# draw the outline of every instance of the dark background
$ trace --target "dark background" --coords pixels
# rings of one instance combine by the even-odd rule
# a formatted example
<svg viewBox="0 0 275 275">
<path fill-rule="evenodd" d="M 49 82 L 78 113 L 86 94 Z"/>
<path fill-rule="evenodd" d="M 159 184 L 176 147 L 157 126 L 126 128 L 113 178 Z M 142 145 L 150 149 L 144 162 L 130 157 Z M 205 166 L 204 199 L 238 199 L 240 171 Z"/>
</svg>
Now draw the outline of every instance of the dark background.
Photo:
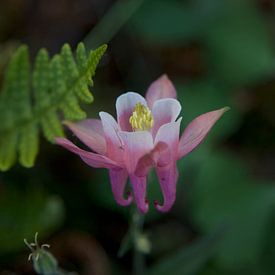
<svg viewBox="0 0 275 275">
<path fill-rule="evenodd" d="M 152 248 L 146 259 L 147 268 L 156 268 L 155 263 L 161 263 L 159 274 L 197 274 L 201 275 L 240 274 L 275 274 L 275 268 L 275 153 L 275 50 L 274 46 L 275 24 L 275 3 L 271 0 L 201 0 L 187 1 L 133 0 L 129 1 L 89 0 L 0 0 L 0 65 L 1 79 L 12 51 L 22 43 L 27 44 L 33 57 L 41 47 L 46 47 L 52 55 L 57 52 L 66 41 L 74 48 L 79 41 L 84 41 L 87 48 L 92 49 L 104 43 L 108 43 L 108 49 L 97 70 L 93 92 L 95 103 L 84 107 L 90 117 L 97 117 L 100 109 L 114 114 L 115 97 L 126 91 L 133 90 L 144 94 L 149 84 L 163 73 L 167 73 L 176 86 L 183 109 L 182 113 L 184 126 L 199 114 L 226 106 L 232 107 L 215 126 L 205 142 L 196 151 L 179 162 L 180 177 L 178 183 L 177 202 L 171 211 L 165 215 L 157 213 L 152 206 L 145 220 L 145 232 L 151 242 Z M 26 169 L 18 165 L 0 175 L 0 274 L 32 274 L 31 265 L 27 263 L 28 251 L 23 242 L 23 238 L 33 239 L 35 232 L 39 232 L 41 241 L 52 244 L 51 250 L 63 268 L 85 274 L 131 274 L 132 262 L 131 252 L 119 259 L 117 254 L 122 238 L 127 232 L 130 210 L 116 205 L 111 193 L 107 171 L 89 168 L 74 155 L 42 139 L 38 158 L 34 168 Z M 159 188 L 153 174 L 149 186 L 149 199 L 160 198 Z M 68 133 L 71 140 L 76 141 L 75 137 Z"/>
</svg>

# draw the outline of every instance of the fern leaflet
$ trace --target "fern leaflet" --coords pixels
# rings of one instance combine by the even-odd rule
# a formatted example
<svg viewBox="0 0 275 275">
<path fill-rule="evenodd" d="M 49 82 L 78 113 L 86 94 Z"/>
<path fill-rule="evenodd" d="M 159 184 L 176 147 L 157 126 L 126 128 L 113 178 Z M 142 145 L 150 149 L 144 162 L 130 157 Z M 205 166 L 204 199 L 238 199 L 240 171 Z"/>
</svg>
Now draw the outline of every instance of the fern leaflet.
<svg viewBox="0 0 275 275">
<path fill-rule="evenodd" d="M 93 78 L 97 66 L 107 47 L 106 44 L 87 54 L 83 43 L 79 43 L 75 55 L 74 55 L 68 43 L 63 46 L 60 53 L 50 58 L 47 50 L 41 49 L 36 56 L 33 69 L 29 60 L 29 52 L 26 46 L 19 47 L 12 57 L 6 70 L 3 84 L 0 95 L 0 117 L 1 121 L 0 130 L 0 170 L 5 171 L 9 169 L 18 159 L 21 165 L 25 167 L 33 167 L 39 148 L 39 134 L 40 130 L 48 141 L 53 142 L 55 136 L 64 136 L 63 128 L 61 122 L 60 113 L 62 113 L 64 118 L 68 120 L 79 120 L 83 119 L 87 116 L 80 106 L 80 102 L 91 103 L 93 100 L 93 96 L 88 88 L 93 86 Z"/>
</svg>

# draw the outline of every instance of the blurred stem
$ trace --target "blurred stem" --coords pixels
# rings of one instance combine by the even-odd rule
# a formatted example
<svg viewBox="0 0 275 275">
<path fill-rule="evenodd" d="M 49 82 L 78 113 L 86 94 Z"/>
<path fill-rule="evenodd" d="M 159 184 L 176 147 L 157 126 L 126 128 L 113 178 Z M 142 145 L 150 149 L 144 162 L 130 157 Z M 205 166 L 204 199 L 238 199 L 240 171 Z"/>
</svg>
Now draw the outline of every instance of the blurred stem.
<svg viewBox="0 0 275 275">
<path fill-rule="evenodd" d="M 121 28 L 131 17 L 138 9 L 141 5 L 144 0 L 118 0 L 106 13 L 99 23 L 95 26 L 85 39 L 84 42 L 87 48 L 96 48 L 104 43 L 108 43 L 115 35 Z"/>
<path fill-rule="evenodd" d="M 127 233 L 123 239 L 119 250 L 118 253 L 118 257 L 122 257 L 126 254 L 125 253 L 132 249 L 133 249 L 133 274 L 135 275 L 139 275 L 144 274 L 145 268 L 145 259 L 144 255 L 147 251 L 148 253 L 148 247 L 146 250 L 146 243 L 144 248 L 144 237 L 143 230 L 144 220 L 145 216 L 139 213 L 137 209 L 136 208 L 132 211 L 129 229 Z"/>
<path fill-rule="evenodd" d="M 133 239 L 134 248 L 133 255 L 133 274 L 136 275 L 140 275 L 144 274 L 145 268 L 145 264 L 144 251 L 142 251 L 140 243 L 140 239 L 142 235 L 143 231 L 144 220 L 145 216 L 139 213 L 137 209 L 133 212 L 132 219 Z"/>
</svg>

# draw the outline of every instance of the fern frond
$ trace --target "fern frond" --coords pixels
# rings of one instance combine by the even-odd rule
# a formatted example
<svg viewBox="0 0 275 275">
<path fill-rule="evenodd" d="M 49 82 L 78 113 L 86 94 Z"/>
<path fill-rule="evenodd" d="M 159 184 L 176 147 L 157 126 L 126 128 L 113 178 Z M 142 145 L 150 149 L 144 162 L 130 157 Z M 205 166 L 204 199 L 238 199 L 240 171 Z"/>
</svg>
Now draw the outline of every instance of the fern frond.
<svg viewBox="0 0 275 275">
<path fill-rule="evenodd" d="M 64 136 L 63 128 L 61 122 L 63 113 L 63 118 L 70 120 L 78 120 L 83 119 L 87 116 L 80 106 L 80 102 L 91 103 L 94 99 L 89 89 L 93 84 L 93 78 L 97 66 L 107 47 L 106 44 L 93 51 L 91 51 L 87 54 L 83 43 L 78 44 L 75 56 L 67 43 L 63 46 L 60 53 L 50 58 L 47 50 L 41 49 L 36 56 L 33 68 L 33 70 L 30 65 L 28 47 L 22 46 L 14 53 L 6 70 L 4 81 L 0 95 L 0 117 L 1 121 L 0 130 L 0 170 L 4 171 L 9 169 L 15 162 L 18 156 L 20 164 L 26 167 L 33 167 L 39 148 L 39 136 L 40 130 L 48 141 L 53 142 L 55 137 L 60 136 Z"/>
</svg>

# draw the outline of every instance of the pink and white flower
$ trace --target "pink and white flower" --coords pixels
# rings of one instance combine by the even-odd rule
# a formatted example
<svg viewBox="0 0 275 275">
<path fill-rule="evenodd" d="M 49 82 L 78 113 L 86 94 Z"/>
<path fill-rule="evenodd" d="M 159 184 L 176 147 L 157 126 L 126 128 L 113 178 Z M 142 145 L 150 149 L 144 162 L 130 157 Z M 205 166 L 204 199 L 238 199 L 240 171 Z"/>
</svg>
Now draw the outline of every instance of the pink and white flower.
<svg viewBox="0 0 275 275">
<path fill-rule="evenodd" d="M 108 168 L 112 190 L 115 200 L 119 205 L 128 206 L 134 200 L 140 212 L 145 214 L 148 210 L 148 202 L 146 197 L 147 177 L 149 170 L 154 166 L 158 177 L 163 196 L 163 203 L 155 202 L 156 209 L 162 212 L 166 212 L 170 210 L 176 200 L 176 186 L 178 178 L 177 161 L 188 154 L 202 142 L 212 127 L 228 108 L 224 108 L 203 114 L 196 118 L 189 124 L 180 137 L 180 128 L 181 118 L 177 118 L 181 111 L 181 105 L 176 98 L 176 90 L 172 83 L 167 76 L 163 75 L 149 86 L 145 98 L 134 92 L 128 92 L 118 97 L 116 102 L 117 120 L 107 112 L 99 112 L 100 119 L 88 119 L 77 123 L 69 122 L 65 123 L 74 134 L 93 151 L 88 151 L 81 149 L 65 138 L 56 138 L 56 143 L 76 154 L 87 164 L 96 168 Z M 124 192 L 129 177 L 133 195 L 129 194 L 125 197 Z"/>
</svg>

